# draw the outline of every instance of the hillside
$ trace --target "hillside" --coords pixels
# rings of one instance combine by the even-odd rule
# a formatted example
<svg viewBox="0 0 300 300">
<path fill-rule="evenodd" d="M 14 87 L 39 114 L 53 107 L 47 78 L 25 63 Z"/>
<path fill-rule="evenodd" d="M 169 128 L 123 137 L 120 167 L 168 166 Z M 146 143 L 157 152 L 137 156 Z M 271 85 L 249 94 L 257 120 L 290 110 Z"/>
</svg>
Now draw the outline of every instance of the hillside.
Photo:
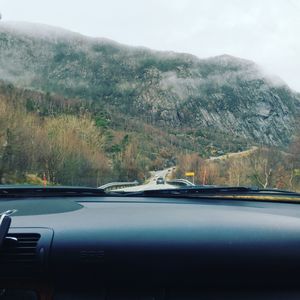
<svg viewBox="0 0 300 300">
<path fill-rule="evenodd" d="M 149 170 L 155 169 L 167 165 L 174 165 L 178 150 L 191 146 L 187 140 L 174 136 L 134 118 L 129 119 L 113 109 L 108 108 L 104 111 L 101 106 L 87 100 L 73 99 L 63 97 L 16 87 L 0 81 L 0 145 L 0 183 L 8 183 L 23 182 L 40 183 L 44 173 L 51 183 L 97 186 L 110 181 L 119 181 L 144 180 Z M 123 124 L 123 130 L 119 129 L 112 120 L 114 119 Z"/>
<path fill-rule="evenodd" d="M 295 120 L 299 110 L 299 96 L 284 83 L 266 76 L 253 62 L 225 55 L 204 59 L 199 59 L 191 55 L 169 52 L 160 52 L 142 48 L 128 47 L 106 39 L 90 38 L 60 29 L 38 24 L 0 23 L 0 78 L 17 86 L 60 95 L 69 98 L 85 99 L 101 104 L 103 108 L 113 107 L 119 112 L 131 118 L 142 118 L 146 123 L 172 134 L 186 137 L 203 152 L 211 148 L 217 151 L 239 150 L 254 144 L 285 145 L 289 142 L 293 133 Z M 115 120 L 120 128 L 124 125 Z"/>
</svg>

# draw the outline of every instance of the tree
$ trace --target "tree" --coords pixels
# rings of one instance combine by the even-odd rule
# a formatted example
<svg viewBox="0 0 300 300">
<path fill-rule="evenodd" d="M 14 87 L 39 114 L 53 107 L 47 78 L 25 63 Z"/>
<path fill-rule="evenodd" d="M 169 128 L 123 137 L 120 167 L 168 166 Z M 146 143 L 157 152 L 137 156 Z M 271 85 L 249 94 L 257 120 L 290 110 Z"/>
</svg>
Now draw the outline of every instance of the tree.
<svg viewBox="0 0 300 300">
<path fill-rule="evenodd" d="M 250 158 L 250 163 L 249 167 L 250 167 L 249 173 L 253 183 L 263 188 L 272 187 L 276 187 L 276 184 L 280 176 L 279 172 L 277 172 L 279 168 L 283 165 L 284 158 L 282 153 L 278 150 L 274 148 L 272 149 L 260 148 L 252 154 Z"/>
<path fill-rule="evenodd" d="M 292 189 L 299 189 L 300 183 L 300 136 L 298 132 L 296 136 L 289 146 L 288 150 L 288 154 L 287 161 L 289 172 L 289 188 Z M 299 133 L 299 128 L 298 131 Z"/>
</svg>

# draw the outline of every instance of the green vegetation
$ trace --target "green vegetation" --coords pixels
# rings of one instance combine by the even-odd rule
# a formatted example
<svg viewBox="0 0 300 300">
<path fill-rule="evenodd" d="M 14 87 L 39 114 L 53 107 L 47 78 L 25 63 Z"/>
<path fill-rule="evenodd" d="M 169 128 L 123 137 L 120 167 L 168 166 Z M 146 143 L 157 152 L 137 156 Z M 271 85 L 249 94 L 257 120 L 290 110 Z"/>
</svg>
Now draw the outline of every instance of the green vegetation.
<svg viewBox="0 0 300 300">
<path fill-rule="evenodd" d="M 2 82 L 0 86 L 0 146 L 0 177 L 1 183 L 41 183 L 45 173 L 49 184 L 80 185 L 98 186 L 104 183 L 118 180 L 127 181 L 138 180 L 143 181 L 147 176 L 147 171 L 156 168 L 160 168 L 174 163 L 177 149 L 177 143 L 173 135 L 169 135 L 134 118 L 127 120 L 125 116 L 113 111 L 104 111 L 103 107 L 89 101 L 69 99 L 58 96 L 16 88 L 12 84 L 8 85 Z M 119 124 L 110 120 L 124 121 L 127 131 Z"/>
<path fill-rule="evenodd" d="M 252 148 L 251 150 L 233 154 L 220 156 L 218 159 L 204 159 L 195 153 L 182 155 L 178 158 L 177 176 L 181 178 L 185 178 L 185 172 L 195 171 L 195 184 L 242 186 L 256 186 L 260 188 L 274 188 L 300 191 L 300 132 L 298 136 L 284 152 L 275 148 L 265 148 L 267 147 Z"/>
<path fill-rule="evenodd" d="M 0 86 L 0 152 L 0 178 L 2 183 L 32 183 L 41 184 L 44 173 L 49 184 L 80 185 L 98 186 L 110 181 L 136 180 L 145 181 L 148 171 L 178 164 L 177 176 L 183 177 L 186 171 L 192 170 L 196 171 L 196 183 L 204 184 L 256 185 L 262 187 L 276 187 L 296 190 L 300 188 L 300 178 L 297 172 L 300 168 L 299 138 L 295 140 L 284 152 L 277 148 L 269 149 L 264 147 L 245 156 L 229 157 L 225 159 L 213 160 L 208 158 L 230 152 L 241 151 L 249 146 L 243 139 L 232 137 L 228 139 L 214 129 L 190 129 L 180 132 L 175 129 L 168 131 L 161 130 L 143 122 L 138 118 L 129 118 L 114 109 L 104 108 L 98 103 L 77 99 L 69 99 L 64 97 L 16 88 L 2 82 Z"/>
<path fill-rule="evenodd" d="M 208 138 L 200 139 L 192 135 L 186 136 L 185 144 L 190 151 L 199 147 L 202 154 L 206 148 L 212 140 L 218 151 L 235 151 L 238 147 L 246 148 L 247 144 L 269 144 L 278 146 L 287 145 L 291 140 L 296 116 L 299 110 L 299 96 L 284 85 L 273 84 L 271 80 L 261 73 L 254 63 L 225 55 L 202 60 L 187 54 L 153 51 L 146 49 L 128 47 L 106 40 L 93 39 L 66 32 L 55 40 L 28 33 L 23 35 L 0 28 L 0 60 L 1 78 L 20 87 L 24 87 L 57 95 L 69 102 L 84 101 L 97 127 L 101 129 L 116 128 L 122 130 L 122 123 L 112 119 L 104 113 L 108 110 L 113 110 L 124 117 L 124 121 L 131 118 L 161 129 L 165 132 L 181 134 L 191 129 L 207 132 Z M 55 107 L 43 106 L 35 100 L 28 98 L 26 108 L 28 112 L 37 112 L 41 115 L 56 115 L 62 113 L 70 113 Z M 81 107 L 70 105 L 73 110 Z"/>
<path fill-rule="evenodd" d="M 270 147 L 286 152 L 293 138 L 299 113 L 300 96 L 283 84 L 274 83 L 262 73 L 254 63 L 225 55 L 202 60 L 191 55 L 157 51 L 123 46 L 110 41 L 89 38 L 66 32 L 54 38 L 15 31 L 8 31 L 0 26 L 0 94 L 0 179 L 1 183 L 39 181 L 45 173 L 51 184 L 66 184 L 98 186 L 112 180 L 144 180 L 149 170 L 158 169 L 181 163 L 182 155 L 189 155 L 197 161 L 226 153 L 242 151 L 257 145 L 266 150 Z M 219 176 L 214 183 L 233 182 L 227 165 L 222 162 L 215 168 Z M 249 176 L 239 181 L 245 183 L 259 183 L 261 179 L 251 171 Z M 287 164 L 283 168 L 289 172 L 295 168 Z"/>
</svg>

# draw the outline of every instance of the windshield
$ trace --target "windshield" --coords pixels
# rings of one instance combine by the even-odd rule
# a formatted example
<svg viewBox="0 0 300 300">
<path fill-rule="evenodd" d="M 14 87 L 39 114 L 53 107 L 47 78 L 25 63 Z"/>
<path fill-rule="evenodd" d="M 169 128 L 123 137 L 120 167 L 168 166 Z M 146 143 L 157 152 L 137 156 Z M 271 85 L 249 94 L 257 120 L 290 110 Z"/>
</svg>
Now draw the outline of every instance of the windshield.
<svg viewBox="0 0 300 300">
<path fill-rule="evenodd" d="M 300 96 L 299 22 L 300 4 L 296 1 L 241 1 L 199 0 L 157 1 L 119 0 L 106 1 L 11 0 L 0 3 L 0 181 L 1 185 L 20 184 L 100 187 L 104 189 L 130 191 L 173 189 L 195 185 L 208 186 L 251 186 L 300 191 L 300 132 L 299 128 Z"/>
</svg>

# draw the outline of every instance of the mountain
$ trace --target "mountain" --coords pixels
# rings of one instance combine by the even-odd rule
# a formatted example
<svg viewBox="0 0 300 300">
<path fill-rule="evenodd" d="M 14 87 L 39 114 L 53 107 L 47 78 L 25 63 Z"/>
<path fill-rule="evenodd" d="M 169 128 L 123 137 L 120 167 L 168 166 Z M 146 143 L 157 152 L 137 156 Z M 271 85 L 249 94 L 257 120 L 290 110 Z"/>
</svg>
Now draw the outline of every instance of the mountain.
<svg viewBox="0 0 300 300">
<path fill-rule="evenodd" d="M 241 150 L 253 145 L 262 144 L 282 146 L 288 144 L 292 137 L 299 109 L 300 97 L 283 82 L 265 74 L 254 62 L 226 55 L 204 59 L 200 59 L 192 55 L 181 53 L 155 51 L 144 48 L 124 46 L 108 39 L 92 38 L 57 28 L 44 25 L 23 23 L 6 23 L 0 22 L 0 79 L 19 87 L 64 97 L 68 99 L 82 99 L 95 104 L 105 111 L 115 111 L 123 116 L 122 120 L 111 117 L 111 122 L 117 129 L 124 129 L 124 120 L 138 120 L 179 139 L 187 139 L 189 147 L 200 152 Z"/>
</svg>

